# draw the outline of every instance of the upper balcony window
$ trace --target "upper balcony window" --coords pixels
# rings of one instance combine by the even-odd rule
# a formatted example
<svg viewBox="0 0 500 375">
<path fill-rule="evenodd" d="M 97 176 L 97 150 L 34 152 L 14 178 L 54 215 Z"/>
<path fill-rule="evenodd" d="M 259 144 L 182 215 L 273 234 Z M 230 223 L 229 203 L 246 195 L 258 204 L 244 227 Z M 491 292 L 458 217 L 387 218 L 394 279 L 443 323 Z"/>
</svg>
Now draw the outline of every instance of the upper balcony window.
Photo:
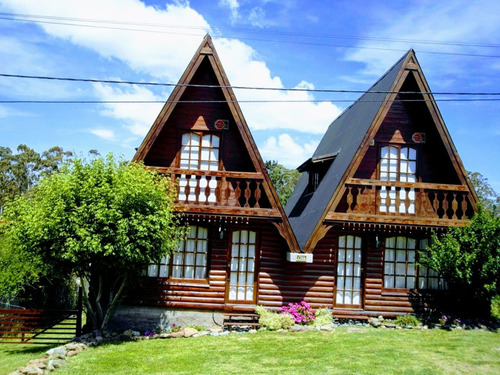
<svg viewBox="0 0 500 375">
<path fill-rule="evenodd" d="M 380 170 L 380 180 L 387 181 L 416 182 L 416 165 L 417 151 L 410 147 L 400 147 L 394 145 L 381 147 Z"/>
<path fill-rule="evenodd" d="M 380 161 L 380 180 L 384 181 L 417 182 L 417 153 L 416 149 L 409 147 L 401 147 L 397 145 L 390 145 L 381 148 Z M 415 214 L 415 192 L 413 188 L 406 189 L 388 185 L 389 186 L 382 186 L 379 193 L 380 201 L 379 212 L 384 213 Z"/>
<path fill-rule="evenodd" d="M 180 160 L 180 168 L 185 169 L 208 170 L 219 170 L 219 157 L 220 137 L 213 134 L 207 134 L 195 132 L 191 132 L 182 134 L 182 144 Z"/>
</svg>

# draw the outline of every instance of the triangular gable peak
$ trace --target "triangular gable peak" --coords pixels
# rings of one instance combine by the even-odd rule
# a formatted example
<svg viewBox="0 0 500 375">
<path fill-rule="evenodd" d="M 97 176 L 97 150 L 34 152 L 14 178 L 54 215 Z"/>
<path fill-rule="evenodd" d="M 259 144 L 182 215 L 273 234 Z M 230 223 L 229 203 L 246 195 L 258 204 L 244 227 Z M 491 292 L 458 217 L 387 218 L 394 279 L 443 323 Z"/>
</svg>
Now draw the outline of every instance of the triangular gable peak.
<svg viewBox="0 0 500 375">
<path fill-rule="evenodd" d="M 297 218 L 293 218 L 293 209 L 287 208 L 293 228 L 300 226 L 306 211 L 316 211 L 316 224 L 306 239 L 296 233 L 299 242 L 305 251 L 312 252 L 317 243 L 335 223 L 351 222 L 369 227 L 376 225 L 396 225 L 413 227 L 463 225 L 474 212 L 477 198 L 435 102 L 413 50 L 410 50 L 365 94 L 342 114 L 330 127 L 311 160 L 321 160 L 321 156 L 333 152 L 334 156 L 322 175 L 316 176 L 316 190 L 303 180 L 304 192 L 311 190 L 307 205 L 294 204 L 298 209 Z"/>
<path fill-rule="evenodd" d="M 252 218 L 270 219 L 290 246 L 291 251 L 297 251 L 297 246 L 284 212 L 242 113 L 213 44 L 211 37 L 207 34 L 202 42 L 169 98 L 134 156 L 133 161 L 142 161 L 145 165 L 162 173 L 169 174 L 178 184 L 179 191 L 177 209 L 183 211 L 192 216 L 222 218 L 237 221 L 247 221 Z"/>
</svg>

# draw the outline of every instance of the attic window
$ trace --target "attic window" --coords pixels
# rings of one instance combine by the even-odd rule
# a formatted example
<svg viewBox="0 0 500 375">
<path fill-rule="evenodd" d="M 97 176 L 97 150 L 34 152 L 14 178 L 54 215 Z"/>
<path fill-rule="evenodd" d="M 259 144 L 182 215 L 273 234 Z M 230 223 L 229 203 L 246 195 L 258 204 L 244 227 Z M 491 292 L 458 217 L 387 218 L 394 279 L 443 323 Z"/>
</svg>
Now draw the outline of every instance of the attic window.
<svg viewBox="0 0 500 375">
<path fill-rule="evenodd" d="M 309 181 L 307 189 L 307 193 L 311 193 L 316 190 L 329 169 L 338 152 L 337 153 L 325 155 L 320 157 L 312 158 L 307 161 L 297 168 L 299 172 L 307 172 L 309 176 Z"/>
<path fill-rule="evenodd" d="M 182 134 L 182 144 L 180 160 L 180 168 L 185 169 L 212 170 L 218 170 L 219 158 L 220 137 L 216 135 L 199 132 L 191 132 Z"/>
</svg>

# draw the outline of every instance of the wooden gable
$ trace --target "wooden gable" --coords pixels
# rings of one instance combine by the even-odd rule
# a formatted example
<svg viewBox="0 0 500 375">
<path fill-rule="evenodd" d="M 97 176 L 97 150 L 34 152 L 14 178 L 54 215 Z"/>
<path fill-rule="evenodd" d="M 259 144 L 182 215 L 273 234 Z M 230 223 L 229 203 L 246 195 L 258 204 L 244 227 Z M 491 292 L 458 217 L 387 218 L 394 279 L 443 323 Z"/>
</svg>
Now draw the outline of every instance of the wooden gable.
<svg viewBox="0 0 500 375">
<path fill-rule="evenodd" d="M 465 224 L 476 209 L 477 198 L 413 51 L 411 50 L 356 102 L 342 113 L 330 126 L 310 162 L 304 165 L 307 170 L 298 185 L 300 190 L 291 198 L 287 211 L 301 248 L 307 252 L 312 252 L 318 242 L 335 223 L 350 223 L 372 225 L 427 226 L 442 227 Z M 381 151 L 401 154 L 405 152 L 418 155 L 414 176 L 405 180 L 393 177 L 385 179 L 383 168 L 387 168 L 387 164 L 381 163 Z M 317 186 L 310 186 L 314 163 L 325 163 L 327 159 L 326 170 L 318 176 Z"/>
<path fill-rule="evenodd" d="M 192 215 L 216 216 L 270 219 L 293 250 L 297 248 L 296 242 L 276 193 L 269 178 L 265 167 L 213 44 L 211 37 L 207 34 L 142 143 L 133 159 L 135 161 L 143 161 L 145 165 L 162 173 L 169 174 L 178 185 L 179 196 L 176 208 Z M 212 144 L 204 151 L 202 145 L 196 145 L 196 150 L 201 149 L 200 160 L 204 159 L 203 152 L 216 154 L 217 161 L 210 166 L 187 166 L 183 156 L 186 149 L 184 138 L 197 136 L 203 143 L 206 136 Z M 195 147 L 189 144 L 191 152 Z"/>
<path fill-rule="evenodd" d="M 475 211 L 477 198 L 443 120 L 413 51 L 410 51 L 400 69 L 391 89 L 369 129 L 345 177 L 344 186 L 338 190 L 326 217 L 330 220 L 338 219 L 384 223 L 444 226 L 465 224 Z M 381 155 L 384 148 L 392 147 L 394 154 L 412 151 L 415 156 L 415 161 L 411 161 L 413 169 L 411 179 L 392 177 L 383 182 Z M 395 165 L 394 168 L 408 168 L 409 160 L 400 161 L 404 166 Z"/>
</svg>

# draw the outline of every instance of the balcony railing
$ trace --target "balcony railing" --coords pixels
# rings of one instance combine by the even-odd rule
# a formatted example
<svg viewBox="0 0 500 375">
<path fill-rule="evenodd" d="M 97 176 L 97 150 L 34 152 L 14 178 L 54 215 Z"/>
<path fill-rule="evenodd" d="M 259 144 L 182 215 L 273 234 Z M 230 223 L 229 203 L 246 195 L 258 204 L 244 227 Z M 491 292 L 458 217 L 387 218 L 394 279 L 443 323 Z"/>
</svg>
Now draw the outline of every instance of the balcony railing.
<svg viewBox="0 0 500 375">
<path fill-rule="evenodd" d="M 402 182 L 354 179 L 350 179 L 346 185 L 346 191 L 343 198 L 336 211 L 349 214 L 370 215 L 389 217 L 406 217 L 418 219 L 434 219 L 458 221 L 465 221 L 473 215 L 474 210 L 468 188 L 463 185 L 450 185 L 423 183 L 408 183 Z"/>
<path fill-rule="evenodd" d="M 270 206 L 267 199 L 263 198 L 263 190 L 262 186 L 263 178 L 262 174 L 249 172 L 208 171 L 175 169 L 167 171 L 171 174 L 171 178 L 176 182 L 178 191 L 178 203 L 193 205 L 205 205 L 244 208 L 269 208 Z"/>
</svg>

